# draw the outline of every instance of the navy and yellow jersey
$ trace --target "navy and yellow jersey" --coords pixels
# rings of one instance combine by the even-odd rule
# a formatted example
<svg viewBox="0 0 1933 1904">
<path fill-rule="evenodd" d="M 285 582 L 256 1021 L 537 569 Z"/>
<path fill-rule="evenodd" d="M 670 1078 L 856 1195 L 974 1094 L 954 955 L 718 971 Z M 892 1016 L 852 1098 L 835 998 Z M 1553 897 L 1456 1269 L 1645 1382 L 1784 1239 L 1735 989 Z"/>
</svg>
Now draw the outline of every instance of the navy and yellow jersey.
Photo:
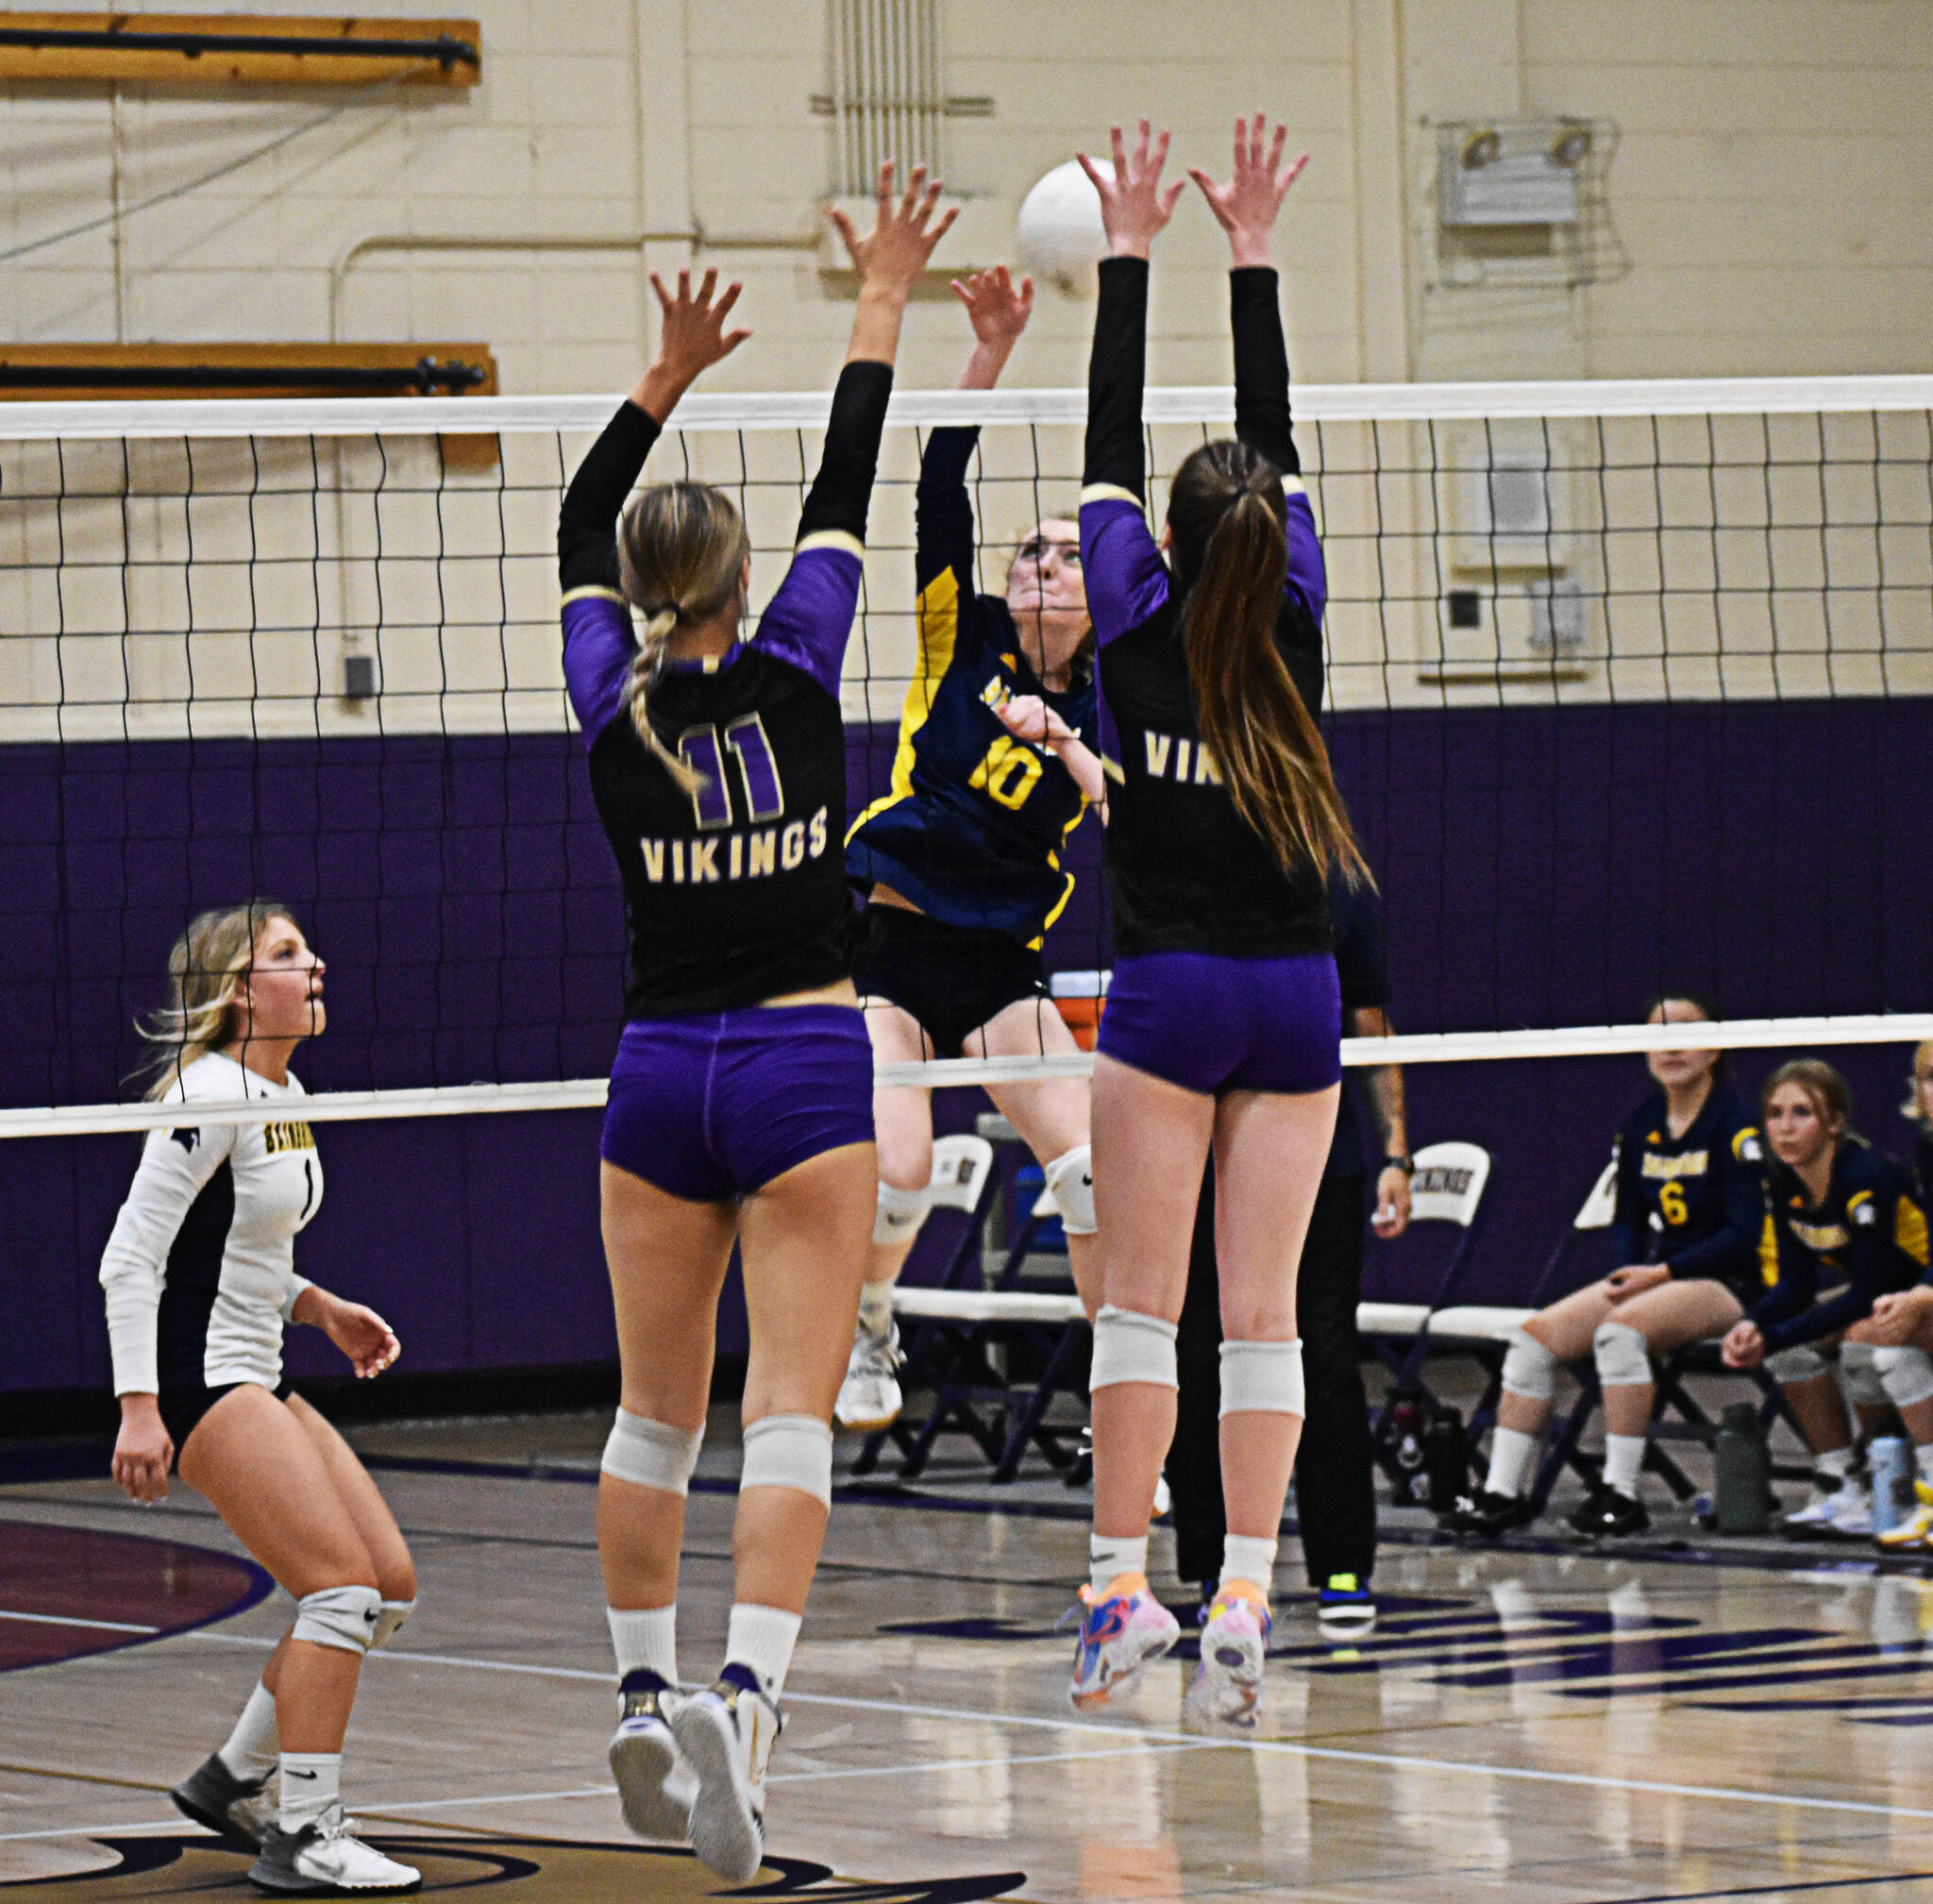
<svg viewBox="0 0 1933 1904">
<path fill-rule="evenodd" d="M 660 742 L 697 772 L 698 791 L 686 793 L 634 728 L 628 686 L 637 647 L 630 608 L 617 587 L 616 521 L 662 427 L 637 405 L 623 404 L 573 477 L 559 519 L 565 682 L 587 746 L 592 794 L 622 877 L 628 938 L 627 1016 L 634 1020 L 737 1008 L 849 977 L 857 926 L 838 851 L 848 815 L 840 674 L 859 594 L 866 521 L 893 368 L 865 360 L 846 364 L 835 390 L 819 470 L 804 505 L 794 559 L 751 637 L 716 662 L 665 663 L 648 695 L 648 720 Z"/>
<path fill-rule="evenodd" d="M 1745 1101 L 1730 1085 L 1715 1081 L 1701 1110 L 1681 1137 L 1671 1135 L 1664 1091 L 1656 1090 L 1621 1125 L 1614 1149 L 1617 1198 L 1611 1231 L 1612 1247 L 1619 1265 L 1665 1263 L 1675 1279 L 1722 1281 L 1748 1306 L 1764 1293 L 1764 1154 L 1759 1131 Z"/>
<path fill-rule="evenodd" d="M 978 430 L 942 428 L 929 438 L 916 494 L 917 661 L 902 711 L 889 793 L 860 815 L 848 838 L 847 876 L 862 888 L 883 883 L 944 924 L 1002 932 L 1034 944 L 1063 909 L 1075 883 L 1059 859 L 1062 846 L 1087 804 L 1069 772 L 1049 750 L 1013 737 L 994 710 L 1016 696 L 1037 695 L 1091 746 L 1095 743 L 1096 690 L 1091 677 L 1058 694 L 1045 689 L 1028 662 L 1005 599 L 974 591 L 974 520 L 965 476 Z"/>
<path fill-rule="evenodd" d="M 1933 1133 L 1923 1129 L 1916 1139 L 1912 1177 L 1914 1197 L 1923 1213 L 1933 1215 Z"/>
<path fill-rule="evenodd" d="M 1928 1224 L 1904 1170 L 1861 1139 L 1848 1137 L 1839 1148 L 1824 1200 L 1815 1207 L 1794 1171 L 1774 1162 L 1768 1171 L 1766 1195 L 1776 1248 L 1776 1281 L 1749 1311 L 1770 1350 L 1791 1346 L 1833 1334 L 1868 1316 L 1877 1296 L 1909 1288 L 1924 1276 L 1928 1265 Z M 1837 1289 L 1822 1303 L 1821 1289 Z"/>
<path fill-rule="evenodd" d="M 1146 518 L 1143 405 L 1149 273 L 1146 260 L 1112 258 L 1101 264 L 1092 355 L 1081 515 L 1083 558 L 1100 656 L 1101 760 L 1111 782 L 1106 867 L 1117 950 L 1123 955 L 1185 949 L 1237 957 L 1274 957 L 1330 952 L 1334 947 L 1325 868 L 1306 859 L 1285 870 L 1269 842 L 1239 814 L 1202 737 L 1185 644 L 1186 598 L 1166 564 Z M 1286 501 L 1286 574 L 1275 629 L 1276 648 L 1311 715 L 1319 711 L 1323 671 L 1321 623 L 1327 585 L 1322 553 L 1293 437 L 1287 361 L 1274 270 L 1243 267 L 1230 274 L 1237 439 L 1258 450 L 1281 473 Z"/>
</svg>

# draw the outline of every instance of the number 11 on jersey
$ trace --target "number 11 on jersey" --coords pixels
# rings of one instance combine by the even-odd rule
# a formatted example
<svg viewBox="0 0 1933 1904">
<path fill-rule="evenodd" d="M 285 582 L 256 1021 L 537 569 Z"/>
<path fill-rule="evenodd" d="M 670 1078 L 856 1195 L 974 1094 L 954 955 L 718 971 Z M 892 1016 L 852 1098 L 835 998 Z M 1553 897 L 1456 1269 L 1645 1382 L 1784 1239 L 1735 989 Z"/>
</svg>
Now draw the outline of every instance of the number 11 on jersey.
<svg viewBox="0 0 1933 1904">
<path fill-rule="evenodd" d="M 733 824 L 733 805 L 722 758 L 728 750 L 736 759 L 744 787 L 748 821 L 755 823 L 777 819 L 783 814 L 784 800 L 777 764 L 758 713 L 727 723 L 722 732 L 714 725 L 691 728 L 680 735 L 677 748 L 681 758 L 700 778 L 701 784 L 692 796 L 697 826 L 702 831 L 721 830 Z"/>
</svg>

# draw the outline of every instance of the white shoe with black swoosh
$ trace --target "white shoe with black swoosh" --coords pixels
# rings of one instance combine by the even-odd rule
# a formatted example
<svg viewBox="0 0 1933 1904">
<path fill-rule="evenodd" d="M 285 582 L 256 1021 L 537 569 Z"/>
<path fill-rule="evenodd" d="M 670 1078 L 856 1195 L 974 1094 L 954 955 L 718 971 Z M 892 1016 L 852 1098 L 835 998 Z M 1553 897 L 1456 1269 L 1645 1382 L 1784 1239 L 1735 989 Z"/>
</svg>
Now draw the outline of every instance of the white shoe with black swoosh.
<svg viewBox="0 0 1933 1904">
<path fill-rule="evenodd" d="M 352 1833 L 339 1803 L 330 1805 L 319 1819 L 296 1832 L 284 1831 L 278 1825 L 268 1826 L 260 1853 L 246 1876 L 259 1889 L 277 1896 L 398 1895 L 418 1890 L 422 1880 L 420 1871 L 394 1861 Z"/>
</svg>

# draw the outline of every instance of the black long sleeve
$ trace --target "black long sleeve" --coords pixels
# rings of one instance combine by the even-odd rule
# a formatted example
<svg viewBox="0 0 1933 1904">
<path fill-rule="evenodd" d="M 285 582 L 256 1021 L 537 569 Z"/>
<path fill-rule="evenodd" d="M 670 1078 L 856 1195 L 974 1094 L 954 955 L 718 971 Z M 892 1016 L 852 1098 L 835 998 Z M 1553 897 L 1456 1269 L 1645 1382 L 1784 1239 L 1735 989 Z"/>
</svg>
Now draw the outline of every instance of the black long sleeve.
<svg viewBox="0 0 1933 1904">
<path fill-rule="evenodd" d="M 1235 391 L 1235 434 L 1240 441 L 1260 451 L 1283 475 L 1300 475 L 1302 463 L 1293 437 L 1289 390 L 1289 371 L 1279 303 L 1278 275 L 1272 267 L 1242 267 L 1231 271 L 1231 315 L 1234 345 Z"/>
<path fill-rule="evenodd" d="M 916 496 L 916 587 L 921 591 L 950 567 L 955 572 L 963 596 L 973 591 L 975 523 L 966 473 L 980 434 L 977 427 L 935 428 L 925 447 Z"/>
<path fill-rule="evenodd" d="M 845 533 L 864 544 L 884 422 L 894 377 L 893 366 L 870 360 L 846 363 L 836 383 L 819 469 L 802 510 L 798 532 L 799 541 L 816 533 Z"/>
<path fill-rule="evenodd" d="M 651 448 L 662 434 L 662 426 L 643 409 L 627 399 L 581 462 L 569 485 L 560 512 L 558 537 L 561 585 L 565 592 L 585 586 L 618 587 L 615 524 Z"/>
<path fill-rule="evenodd" d="M 1101 262 L 1099 296 L 1089 370 L 1089 398 L 1083 486 L 1106 485 L 1144 498 L 1146 478 L 1142 411 L 1145 366 L 1149 265 L 1146 260 L 1120 257 Z"/>
</svg>

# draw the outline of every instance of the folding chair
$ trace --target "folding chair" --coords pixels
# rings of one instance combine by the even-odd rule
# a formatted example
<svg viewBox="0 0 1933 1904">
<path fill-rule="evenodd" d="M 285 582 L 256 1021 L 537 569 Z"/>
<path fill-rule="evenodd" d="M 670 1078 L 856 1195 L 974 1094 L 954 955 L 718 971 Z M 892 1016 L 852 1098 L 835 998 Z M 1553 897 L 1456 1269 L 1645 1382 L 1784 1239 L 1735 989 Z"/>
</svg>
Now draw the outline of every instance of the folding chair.
<svg viewBox="0 0 1933 1904">
<path fill-rule="evenodd" d="M 1491 1161 L 1488 1152 L 1475 1144 L 1452 1141 L 1428 1146 L 1415 1154 L 1411 1187 L 1411 1223 L 1446 1222 L 1456 1225 L 1462 1233 L 1427 1305 L 1362 1303 L 1357 1311 L 1358 1335 L 1389 1371 L 1392 1378 L 1387 1396 L 1370 1419 L 1371 1442 L 1393 1483 L 1401 1490 L 1410 1479 L 1399 1470 L 1389 1438 L 1392 1411 L 1400 1401 L 1434 1401 L 1420 1374 L 1431 1346 L 1434 1312 L 1442 1306 L 1464 1279 L 1480 1235 Z"/>
<path fill-rule="evenodd" d="M 1057 1213 L 1044 1190 L 1034 1204 L 990 1288 L 961 1287 L 966 1249 L 956 1255 L 944 1288 L 896 1288 L 894 1311 L 922 1323 L 915 1344 L 934 1383 L 934 1406 L 918 1425 L 902 1422 L 869 1437 L 852 1472 L 868 1473 L 888 1436 L 899 1446 L 901 1478 L 914 1478 L 923 1470 L 941 1433 L 962 1432 L 974 1441 L 992 1466 L 994 1481 L 1013 1480 L 1029 1445 L 1037 1445 L 1057 1469 L 1070 1465 L 1078 1428 L 1047 1424 L 1045 1417 L 1056 1394 L 1072 1390 L 1087 1323 L 1078 1297 L 1072 1290 L 1018 1288 L 1019 1274 L 1041 1227 Z M 996 1370 L 990 1353 L 997 1340 L 1028 1338 L 1045 1346 L 1045 1366 L 1033 1381 L 1014 1381 Z M 991 1142 L 978 1137 L 940 1140 L 942 1144 L 977 1146 L 981 1176 L 993 1182 Z M 970 1206 L 982 1216 L 983 1189 Z M 941 1144 L 935 1144 L 935 1173 L 939 1171 Z"/>
</svg>

